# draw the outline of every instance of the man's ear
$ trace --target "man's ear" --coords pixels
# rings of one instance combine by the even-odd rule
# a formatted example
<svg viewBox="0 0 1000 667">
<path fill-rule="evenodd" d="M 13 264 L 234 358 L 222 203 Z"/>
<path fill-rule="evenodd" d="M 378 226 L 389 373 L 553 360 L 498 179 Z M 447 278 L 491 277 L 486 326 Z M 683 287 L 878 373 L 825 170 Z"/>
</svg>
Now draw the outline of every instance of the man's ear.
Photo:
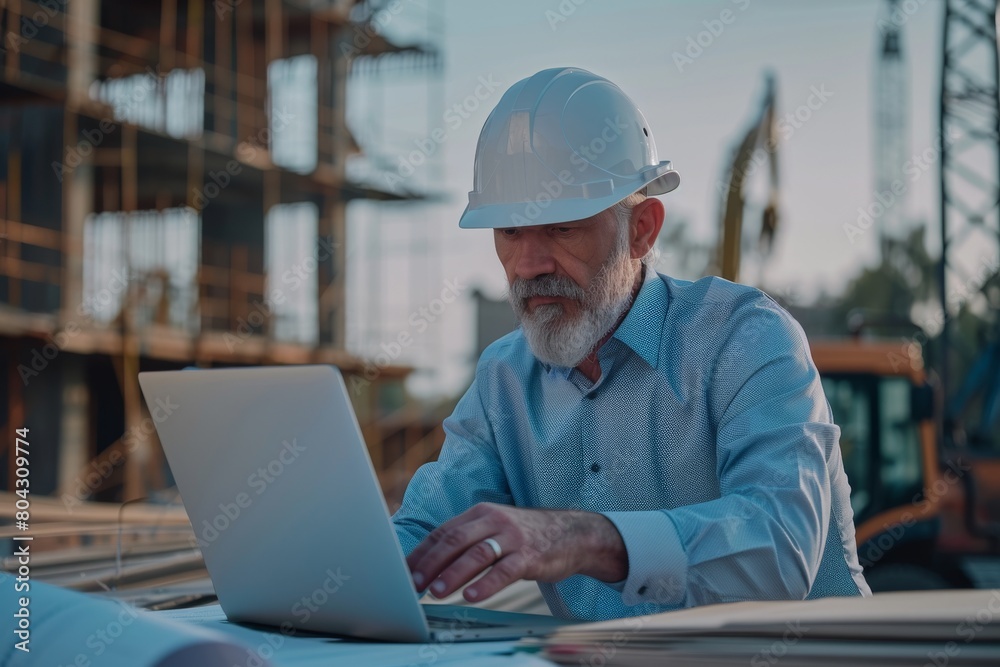
<svg viewBox="0 0 1000 667">
<path fill-rule="evenodd" d="M 655 244 L 664 222 L 665 210 L 661 201 L 654 197 L 648 197 L 633 207 L 631 219 L 631 235 L 630 242 L 631 258 L 638 259 L 644 257 Z"/>
</svg>

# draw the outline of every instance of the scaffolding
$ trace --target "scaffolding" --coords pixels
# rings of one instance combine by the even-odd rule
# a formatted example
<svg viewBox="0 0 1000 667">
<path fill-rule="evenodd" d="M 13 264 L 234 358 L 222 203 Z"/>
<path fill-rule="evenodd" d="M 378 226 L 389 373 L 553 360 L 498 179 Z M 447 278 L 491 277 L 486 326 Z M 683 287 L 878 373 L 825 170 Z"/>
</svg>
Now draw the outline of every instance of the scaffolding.
<svg viewBox="0 0 1000 667">
<path fill-rule="evenodd" d="M 33 472 L 33 492 L 72 498 L 123 501 L 155 496 L 171 483 L 136 381 L 137 372 L 199 366 L 318 363 L 337 364 L 357 389 L 352 395 L 377 470 L 395 485 L 414 466 L 413 451 L 432 457 L 440 443 L 440 429 L 413 420 L 385 427 L 383 393 L 402 382 L 411 369 L 395 365 L 374 366 L 345 350 L 346 206 L 351 200 L 414 201 L 419 194 L 395 192 L 349 179 L 345 165 L 362 151 L 346 126 L 346 91 L 351 69 L 368 58 L 426 56 L 431 45 L 398 46 L 371 28 L 372 5 L 354 0 L 305 3 L 299 0 L 169 0 L 135 3 L 118 0 L 0 0 L 0 281 L 0 359 L 7 374 L 0 403 L 5 428 L 31 427 L 36 460 L 49 462 Z M 6 442 L 0 470 L 6 488 L 13 488 L 13 448 Z"/>
</svg>

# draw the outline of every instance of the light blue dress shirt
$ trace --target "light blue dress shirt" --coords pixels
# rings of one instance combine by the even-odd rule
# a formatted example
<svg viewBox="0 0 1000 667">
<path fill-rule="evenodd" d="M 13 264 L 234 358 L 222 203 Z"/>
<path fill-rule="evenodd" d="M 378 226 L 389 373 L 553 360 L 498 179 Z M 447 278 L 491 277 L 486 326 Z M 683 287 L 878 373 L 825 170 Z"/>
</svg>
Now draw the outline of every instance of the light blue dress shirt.
<svg viewBox="0 0 1000 667">
<path fill-rule="evenodd" d="M 494 342 L 481 356 L 473 383 L 444 424 L 446 439 L 437 461 L 422 466 L 413 477 L 392 522 L 407 555 L 434 528 L 482 501 L 527 507 L 588 510 L 606 515 L 621 533 L 630 562 L 626 580 L 611 584 L 578 574 L 555 584 L 538 583 L 555 616 L 599 620 L 727 601 L 793 599 L 870 594 L 857 558 L 849 487 L 842 463 L 838 434 L 802 329 L 791 316 L 760 290 L 711 277 L 694 282 L 678 280 L 649 271 L 628 314 L 598 354 L 602 375 L 594 384 L 576 369 L 548 366 L 534 358 L 520 329 Z"/>
</svg>

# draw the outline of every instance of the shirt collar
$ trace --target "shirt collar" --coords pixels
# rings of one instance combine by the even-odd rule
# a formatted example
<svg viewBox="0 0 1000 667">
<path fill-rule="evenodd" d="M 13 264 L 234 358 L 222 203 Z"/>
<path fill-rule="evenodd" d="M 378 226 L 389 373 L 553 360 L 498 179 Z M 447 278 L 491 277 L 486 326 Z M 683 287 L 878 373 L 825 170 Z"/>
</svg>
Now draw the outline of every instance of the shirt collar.
<svg viewBox="0 0 1000 667">
<path fill-rule="evenodd" d="M 662 324 L 665 316 L 668 299 L 666 286 L 656 271 L 647 266 L 643 283 L 628 313 L 616 330 L 612 337 L 625 344 L 648 363 L 651 368 L 657 368 L 660 350 Z"/>
<path fill-rule="evenodd" d="M 645 267 L 643 283 L 628 312 L 611 337 L 625 344 L 648 363 L 653 369 L 657 368 L 660 349 L 660 334 L 668 300 L 666 287 L 656 271 L 649 267 Z M 545 370 L 566 379 L 572 374 L 574 368 L 551 365 L 545 362 L 540 362 Z"/>
</svg>

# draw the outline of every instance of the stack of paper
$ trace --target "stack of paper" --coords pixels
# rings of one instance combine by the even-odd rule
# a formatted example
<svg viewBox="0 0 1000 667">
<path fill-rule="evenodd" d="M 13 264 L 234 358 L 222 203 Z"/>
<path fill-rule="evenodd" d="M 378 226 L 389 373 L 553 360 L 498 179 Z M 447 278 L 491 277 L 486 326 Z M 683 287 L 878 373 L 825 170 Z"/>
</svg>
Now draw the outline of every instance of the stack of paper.
<svg viewBox="0 0 1000 667">
<path fill-rule="evenodd" d="M 853 667 L 907 665 L 938 667 L 965 665 L 1000 666 L 1000 590 L 947 591 L 885 593 L 866 598 L 849 597 L 787 602 L 747 602 L 713 605 L 661 614 L 565 627 L 540 643 L 545 657 L 558 663 L 590 665 L 740 665 L 754 667 L 809 665 L 849 665 Z"/>
</svg>

